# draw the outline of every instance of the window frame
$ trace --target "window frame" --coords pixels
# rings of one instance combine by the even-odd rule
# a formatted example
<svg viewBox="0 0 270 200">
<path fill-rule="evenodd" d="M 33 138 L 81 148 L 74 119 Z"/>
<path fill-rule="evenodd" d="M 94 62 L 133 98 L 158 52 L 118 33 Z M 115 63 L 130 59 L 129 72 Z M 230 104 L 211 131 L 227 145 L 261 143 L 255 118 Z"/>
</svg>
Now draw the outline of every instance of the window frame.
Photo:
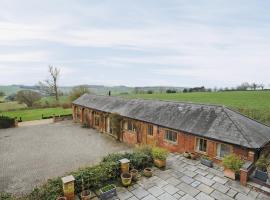
<svg viewBox="0 0 270 200">
<path fill-rule="evenodd" d="M 178 142 L 178 132 L 173 130 L 167 129 L 165 129 L 164 140 L 170 143 L 177 144 Z M 171 140 L 166 136 L 171 133 L 174 133 L 175 135 L 175 141 L 173 140 Z M 173 135 L 170 136 L 173 138 Z"/>
<path fill-rule="evenodd" d="M 147 129 L 147 136 L 153 136 L 154 134 L 154 126 L 150 124 L 148 124 Z"/>
<path fill-rule="evenodd" d="M 127 120 L 125 121 L 126 125 L 124 125 L 124 129 L 129 132 L 134 133 L 138 132 L 137 131 L 137 127 L 132 120 Z"/>
<path fill-rule="evenodd" d="M 224 145 L 228 147 L 229 149 L 229 154 L 228 155 L 232 153 L 233 149 L 231 148 L 234 148 L 230 145 L 225 143 L 221 143 L 217 142 L 216 145 L 216 158 L 220 160 L 224 158 L 224 155 L 222 158 L 220 155 L 221 145 Z"/>
<path fill-rule="evenodd" d="M 195 144 L 195 151 L 200 153 L 203 154 L 207 154 L 208 140 L 204 138 L 198 137 L 196 137 Z M 201 150 L 200 149 L 200 141 L 202 140 L 206 142 L 205 145 L 205 151 Z"/>
</svg>

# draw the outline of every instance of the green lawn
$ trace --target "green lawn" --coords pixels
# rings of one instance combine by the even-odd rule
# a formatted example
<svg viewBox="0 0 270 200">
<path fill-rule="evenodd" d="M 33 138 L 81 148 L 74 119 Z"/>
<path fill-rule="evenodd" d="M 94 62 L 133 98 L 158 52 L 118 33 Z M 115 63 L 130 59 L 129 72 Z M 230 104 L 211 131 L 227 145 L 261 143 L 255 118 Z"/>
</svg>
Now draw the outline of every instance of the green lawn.
<svg viewBox="0 0 270 200">
<path fill-rule="evenodd" d="M 44 108 L 42 109 L 21 110 L 11 111 L 4 112 L 0 112 L 0 116 L 1 115 L 12 117 L 17 117 L 18 119 L 22 116 L 22 120 L 25 121 L 38 120 L 42 118 L 42 114 L 45 116 L 50 116 L 54 114 L 57 115 L 61 115 L 70 114 L 72 113 L 72 109 L 54 108 Z"/>
<path fill-rule="evenodd" d="M 144 94 L 135 94 L 123 95 L 123 97 L 130 98 L 156 99 L 165 100 L 175 101 L 192 102 L 196 102 L 209 104 L 213 104 L 224 105 L 231 108 L 239 111 L 253 118 L 265 123 L 270 124 L 270 91 L 234 91 L 230 92 L 214 92 L 182 93 L 168 94 L 164 93 Z"/>
<path fill-rule="evenodd" d="M 44 97 L 39 101 L 43 104 L 45 104 L 46 100 L 49 104 L 56 103 L 55 97 L 49 96 L 51 97 Z M 60 96 L 59 98 L 59 102 L 58 103 L 62 104 L 63 103 L 67 103 L 68 101 L 68 96 Z"/>
</svg>

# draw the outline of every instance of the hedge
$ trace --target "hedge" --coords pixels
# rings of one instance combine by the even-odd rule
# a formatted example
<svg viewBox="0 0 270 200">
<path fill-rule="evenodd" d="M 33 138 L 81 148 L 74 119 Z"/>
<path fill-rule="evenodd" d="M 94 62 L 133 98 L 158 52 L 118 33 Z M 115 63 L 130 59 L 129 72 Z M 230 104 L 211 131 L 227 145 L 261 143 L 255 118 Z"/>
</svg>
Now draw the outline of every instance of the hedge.
<svg viewBox="0 0 270 200">
<path fill-rule="evenodd" d="M 123 158 L 128 158 L 131 162 L 131 167 L 140 170 L 144 169 L 146 167 L 151 167 L 153 164 L 153 159 L 150 150 L 146 148 L 137 149 L 131 153 L 117 153 L 111 154 L 103 158 L 102 162 L 100 164 L 89 167 L 82 168 L 76 171 L 69 173 L 73 175 L 75 179 L 75 190 L 76 194 L 80 193 L 82 189 L 82 178 L 84 182 L 84 188 L 89 189 L 94 191 L 106 185 L 117 181 L 120 176 L 120 165 L 119 160 Z M 1 193 L 1 195 L 5 195 L 5 200 L 53 200 L 62 195 L 63 195 L 61 178 L 59 177 L 53 179 L 49 179 L 46 183 L 41 186 L 37 187 L 29 194 L 17 199 L 6 193 Z"/>
<path fill-rule="evenodd" d="M 0 116 L 0 129 L 14 127 L 15 125 L 15 118 L 11 118 L 6 116 Z"/>
</svg>

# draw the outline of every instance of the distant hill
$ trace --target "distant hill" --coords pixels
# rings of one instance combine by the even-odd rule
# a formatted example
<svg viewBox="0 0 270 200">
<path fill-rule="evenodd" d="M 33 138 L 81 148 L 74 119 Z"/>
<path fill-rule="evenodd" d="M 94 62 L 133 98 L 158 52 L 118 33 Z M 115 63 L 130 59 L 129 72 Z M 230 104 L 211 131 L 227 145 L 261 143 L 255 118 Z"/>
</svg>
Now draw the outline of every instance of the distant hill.
<svg viewBox="0 0 270 200">
<path fill-rule="evenodd" d="M 117 86 L 113 86 L 95 85 L 83 85 L 90 89 L 90 91 L 96 94 L 108 94 L 109 90 L 113 95 L 122 94 L 132 93 L 136 90 L 144 91 L 148 91 L 150 90 L 156 93 L 159 92 L 164 92 L 169 89 L 179 91 L 183 91 L 184 87 L 180 87 L 160 86 L 155 86 L 147 87 L 149 86 L 143 87 L 135 87 L 121 86 L 123 85 Z M 11 94 L 16 93 L 20 90 L 29 89 L 38 91 L 40 87 L 33 85 L 35 86 L 17 85 L 10 85 L 6 86 L 0 86 L 0 91 L 4 91 L 7 96 Z M 60 89 L 64 94 L 68 94 L 74 86 L 62 86 L 64 87 L 60 87 Z"/>
</svg>

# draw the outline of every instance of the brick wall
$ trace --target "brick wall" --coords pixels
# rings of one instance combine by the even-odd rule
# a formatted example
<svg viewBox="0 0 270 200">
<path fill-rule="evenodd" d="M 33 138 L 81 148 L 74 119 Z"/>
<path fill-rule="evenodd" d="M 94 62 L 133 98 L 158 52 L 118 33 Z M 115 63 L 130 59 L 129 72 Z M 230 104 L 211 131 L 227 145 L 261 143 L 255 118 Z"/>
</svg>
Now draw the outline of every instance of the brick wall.
<svg viewBox="0 0 270 200">
<path fill-rule="evenodd" d="M 125 130 L 123 128 L 123 142 L 132 145 L 139 143 L 152 145 L 156 145 L 167 149 L 172 152 L 177 152 L 181 153 L 186 152 L 192 152 L 198 154 L 195 150 L 196 144 L 196 136 L 190 134 L 184 133 L 177 131 L 177 142 L 172 142 L 165 140 L 165 132 L 166 128 L 157 126 L 158 125 L 153 125 L 153 134 L 152 136 L 148 134 L 148 123 L 136 120 L 130 119 L 123 119 L 126 120 L 131 120 L 136 126 L 136 132 Z M 73 108 L 73 117 L 76 118 L 78 112 L 81 112 L 78 121 L 79 119 L 82 123 L 82 119 L 83 115 L 89 123 L 90 127 L 95 128 L 101 132 L 106 132 L 106 119 L 107 113 L 96 111 L 89 109 L 81 109 L 75 105 Z M 237 146 L 231 145 L 232 152 L 246 160 L 253 161 L 255 160 L 253 152 L 248 149 Z M 216 162 L 222 161 L 216 158 L 217 154 L 217 141 L 207 140 L 207 149 L 206 154 L 210 157 Z M 100 121 L 99 126 L 94 126 L 94 116 L 93 112 L 100 116 Z"/>
</svg>

